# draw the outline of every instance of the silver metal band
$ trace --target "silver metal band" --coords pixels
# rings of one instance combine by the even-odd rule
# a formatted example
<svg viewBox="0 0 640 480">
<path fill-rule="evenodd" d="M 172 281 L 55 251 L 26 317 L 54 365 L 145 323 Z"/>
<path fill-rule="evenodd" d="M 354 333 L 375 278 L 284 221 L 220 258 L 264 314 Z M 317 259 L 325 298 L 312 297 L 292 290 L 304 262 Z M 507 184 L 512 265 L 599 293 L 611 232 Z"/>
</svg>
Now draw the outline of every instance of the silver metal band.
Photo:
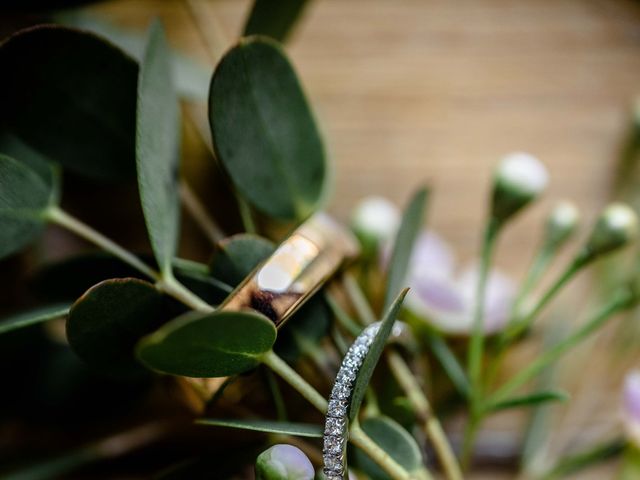
<svg viewBox="0 0 640 480">
<path fill-rule="evenodd" d="M 348 438 L 348 409 L 355 380 L 362 364 L 380 327 L 379 321 L 365 328 L 356 339 L 347 352 L 339 370 L 330 397 L 325 424 L 323 443 L 323 470 L 327 480 L 343 480 L 347 474 L 346 459 L 346 446 Z"/>
</svg>

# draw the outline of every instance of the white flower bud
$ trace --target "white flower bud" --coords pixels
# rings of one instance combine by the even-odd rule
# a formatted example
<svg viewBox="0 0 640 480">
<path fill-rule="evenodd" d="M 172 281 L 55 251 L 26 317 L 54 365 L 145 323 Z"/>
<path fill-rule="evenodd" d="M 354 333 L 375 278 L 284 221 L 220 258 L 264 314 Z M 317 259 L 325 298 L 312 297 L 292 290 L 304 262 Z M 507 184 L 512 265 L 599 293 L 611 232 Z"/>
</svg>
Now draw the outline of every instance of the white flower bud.
<svg viewBox="0 0 640 480">
<path fill-rule="evenodd" d="M 575 232 L 578 226 L 580 215 L 578 209 L 572 202 L 566 201 L 561 201 L 554 207 L 549 216 L 546 223 L 546 236 L 545 240 L 546 244 L 555 248 L 559 247 L 571 237 Z"/>
<path fill-rule="evenodd" d="M 256 460 L 256 480 L 312 480 L 314 477 L 314 471 L 313 466 L 305 454 L 298 448 L 294 446 L 285 444 L 279 444 L 271 447 L 260 454 Z"/>
<path fill-rule="evenodd" d="M 598 218 L 587 242 L 584 253 L 585 258 L 590 260 L 597 256 L 605 254 L 624 246 L 637 237 L 639 228 L 637 215 L 632 208 L 623 203 L 612 203 L 604 209 Z"/>
<path fill-rule="evenodd" d="M 548 184 L 548 173 L 546 167 L 535 157 L 526 153 L 513 153 L 504 157 L 495 173 L 492 206 L 492 217 L 499 222 L 503 222 L 541 194 Z"/>
<path fill-rule="evenodd" d="M 352 228 L 362 243 L 365 249 L 372 249 L 392 239 L 398 230 L 401 219 L 401 215 L 399 209 L 392 203 L 384 197 L 376 196 L 370 196 L 359 202 L 353 212 L 351 224 Z"/>
</svg>

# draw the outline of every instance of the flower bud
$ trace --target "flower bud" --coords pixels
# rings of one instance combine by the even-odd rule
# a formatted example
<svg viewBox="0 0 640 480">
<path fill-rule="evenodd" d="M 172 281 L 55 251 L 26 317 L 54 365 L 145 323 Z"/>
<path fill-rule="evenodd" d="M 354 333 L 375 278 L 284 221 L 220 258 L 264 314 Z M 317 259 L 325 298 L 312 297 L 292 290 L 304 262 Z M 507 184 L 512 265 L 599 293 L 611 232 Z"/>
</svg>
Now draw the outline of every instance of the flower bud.
<svg viewBox="0 0 640 480">
<path fill-rule="evenodd" d="M 624 383 L 622 413 L 625 430 L 630 441 L 638 448 L 640 448 L 640 371 L 635 370 L 626 375 Z"/>
<path fill-rule="evenodd" d="M 294 446 L 285 444 L 279 444 L 271 447 L 260 454 L 256 460 L 256 480 L 313 480 L 314 476 L 314 469 L 311 463 L 304 453 L 298 448 Z"/>
<path fill-rule="evenodd" d="M 375 196 L 371 196 L 361 200 L 353 211 L 351 225 L 353 230 L 363 245 L 363 250 L 368 253 L 372 253 L 382 244 L 392 239 L 398 230 L 401 219 L 401 214 L 397 207 L 384 197 Z"/>
<path fill-rule="evenodd" d="M 578 226 L 580 214 L 578 210 L 574 204 L 568 201 L 560 201 L 554 208 L 547 219 L 545 235 L 545 242 L 548 247 L 558 248 L 563 244 L 574 234 Z"/>
<path fill-rule="evenodd" d="M 504 222 L 537 197 L 546 188 L 548 181 L 548 173 L 546 167 L 535 157 L 526 153 L 513 153 L 506 156 L 499 165 L 494 175 L 494 182 L 492 204 L 492 218 L 500 224 Z"/>
<path fill-rule="evenodd" d="M 625 204 L 621 203 L 612 203 L 604 209 L 596 221 L 595 225 L 588 240 L 583 254 L 586 259 L 590 260 L 600 255 L 602 255 L 624 246 L 637 237 L 639 228 L 637 215 L 632 208 Z"/>
</svg>

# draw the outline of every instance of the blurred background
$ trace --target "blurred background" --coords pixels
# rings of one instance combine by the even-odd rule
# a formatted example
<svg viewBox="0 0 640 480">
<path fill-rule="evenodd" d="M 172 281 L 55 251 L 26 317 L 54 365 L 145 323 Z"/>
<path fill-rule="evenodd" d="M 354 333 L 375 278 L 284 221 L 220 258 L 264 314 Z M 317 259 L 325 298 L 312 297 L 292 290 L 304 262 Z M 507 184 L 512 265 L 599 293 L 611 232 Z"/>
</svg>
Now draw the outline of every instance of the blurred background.
<svg viewBox="0 0 640 480">
<path fill-rule="evenodd" d="M 580 208 L 587 224 L 610 199 L 633 192 L 615 190 L 616 179 L 634 131 L 634 100 L 640 93 L 640 3 L 635 1 L 589 0 L 528 1 L 482 0 L 453 2 L 442 0 L 311 0 L 286 47 L 320 122 L 335 170 L 335 188 L 329 209 L 345 222 L 358 199 L 376 193 L 403 205 L 417 186 L 427 182 L 432 188 L 427 224 L 447 239 L 463 261 L 473 260 L 477 252 L 493 166 L 506 153 L 523 150 L 539 157 L 549 168 L 552 183 L 544 199 L 510 226 L 501 239 L 496 265 L 517 278 L 523 274 L 538 242 L 544 216 L 555 201 L 570 198 Z M 241 33 L 251 2 L 247 0 L 114 0 L 81 5 L 82 12 L 128 34 L 143 36 L 153 16 L 163 20 L 171 45 L 209 70 Z M 582 395 L 577 404 L 556 409 L 565 429 L 549 441 L 549 449 L 560 452 L 619 428 L 615 413 L 624 368 L 610 372 L 600 365 L 611 349 L 605 333 L 594 356 L 576 352 L 565 367 L 566 382 Z M 79 247 L 66 235 L 52 228 L 39 252 L 0 262 L 0 309 L 7 310 L 25 298 L 18 284 L 35 257 L 57 258 Z M 195 174 L 206 161 L 205 141 L 197 133 L 202 106 L 184 107 L 192 115 L 185 125 L 185 162 L 214 215 L 220 207 L 206 182 L 208 177 Z M 101 220 L 97 214 L 94 224 L 133 247 L 146 245 L 140 213 L 122 206 L 121 218 Z M 0 16 L 0 31 L 3 37 L 20 27 L 40 22 L 42 11 L 24 7 L 31 2 L 9 2 L 17 5 Z M 507 446 L 512 438 L 509 434 L 522 420 L 498 416 L 489 427 Z M 76 198 L 94 197 L 90 208 L 110 212 L 114 205 L 87 186 L 75 185 Z M 207 247 L 187 220 L 182 250 L 206 254 Z M 583 279 L 565 298 L 592 288 L 594 279 Z M 570 317 L 578 309 L 566 300 L 555 315 Z M 605 467 L 579 478 L 609 478 Z M 239 225 L 222 220 L 223 225 L 231 232 Z M 83 205 L 70 207 L 81 214 Z M 73 190 L 66 202 L 73 205 Z"/>
</svg>

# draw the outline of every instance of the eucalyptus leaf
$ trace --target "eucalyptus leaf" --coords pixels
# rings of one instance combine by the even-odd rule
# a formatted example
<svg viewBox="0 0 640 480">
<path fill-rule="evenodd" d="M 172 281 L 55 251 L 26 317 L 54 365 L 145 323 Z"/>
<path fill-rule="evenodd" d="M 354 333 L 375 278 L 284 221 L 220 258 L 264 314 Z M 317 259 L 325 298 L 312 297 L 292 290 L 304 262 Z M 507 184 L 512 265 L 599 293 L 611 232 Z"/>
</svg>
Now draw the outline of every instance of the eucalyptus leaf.
<svg viewBox="0 0 640 480">
<path fill-rule="evenodd" d="M 254 35 L 258 34 L 268 36 L 282 42 L 286 40 L 297 20 L 300 16 L 308 0 L 255 0 L 253 4 L 252 9 L 247 19 L 244 29 L 244 35 Z"/>
<path fill-rule="evenodd" d="M 395 239 L 387 276 L 387 285 L 385 293 L 384 310 L 386 310 L 393 300 L 406 285 L 407 274 L 414 244 L 423 222 L 427 192 L 426 188 L 420 188 L 413 196 L 403 215 L 401 224 Z"/>
<path fill-rule="evenodd" d="M 137 66 L 134 60 L 106 41 L 90 33 L 63 27 L 47 25 L 21 30 L 0 45 L 0 63 L 7 74 L 0 76 L 0 131 L 16 136 L 33 151 L 79 174 L 106 180 L 132 178 L 135 171 L 135 159 L 134 155 Z"/>
<path fill-rule="evenodd" d="M 142 61 L 146 43 L 146 36 L 134 30 L 125 29 L 94 14 L 81 10 L 73 10 L 54 14 L 54 21 L 67 26 L 90 31 L 107 39 L 138 61 Z M 212 69 L 175 50 L 170 50 L 173 78 L 175 79 L 176 89 L 181 97 L 187 100 L 206 102 Z"/>
<path fill-rule="evenodd" d="M 270 216 L 285 220 L 302 220 L 317 209 L 323 195 L 327 173 L 324 147 L 312 113 L 295 73 L 285 54 L 275 41 L 258 36 L 243 39 L 226 54 L 216 68 L 210 87 L 209 106 L 209 119 L 216 154 L 238 190 L 255 208 Z"/>
<path fill-rule="evenodd" d="M 67 321 L 67 338 L 74 352 L 87 363 L 98 370 L 121 376 L 128 376 L 141 373 L 142 369 L 134 357 L 134 348 L 137 341 L 163 324 L 171 314 L 164 297 L 149 283 L 136 278 L 106 280 L 89 289 L 72 307 Z"/>
<path fill-rule="evenodd" d="M 391 333 L 394 324 L 403 301 L 409 289 L 404 289 L 398 296 L 389 308 L 381 322 L 379 330 L 372 343 L 355 380 L 351 402 L 349 406 L 349 416 L 351 421 L 355 420 L 376 366 L 381 356 L 388 338 Z"/>
<path fill-rule="evenodd" d="M 140 70 L 138 90 L 136 141 L 136 156 L 139 187 L 142 207 L 153 250 L 160 269 L 165 274 L 170 274 L 172 270 L 171 262 L 177 248 L 180 214 L 177 182 L 180 152 L 180 138 L 181 130 L 178 98 L 172 82 L 168 48 L 162 27 L 158 21 L 154 21 L 150 28 L 149 38 Z"/>
<path fill-rule="evenodd" d="M 414 472 L 422 468 L 423 463 L 421 451 L 414 438 L 401 426 L 391 418 L 384 416 L 370 417 L 362 422 L 361 427 L 384 451 L 409 472 Z M 391 480 L 389 476 L 361 450 L 353 448 L 353 463 L 373 480 Z"/>
<path fill-rule="evenodd" d="M 27 165 L 5 155 L 0 155 L 0 259 L 19 250 L 35 240 L 42 232 L 46 223 L 46 210 L 52 206 L 56 198 L 53 176 L 50 183 L 37 172 Z"/>
<path fill-rule="evenodd" d="M 322 426 L 313 424 L 263 420 L 247 419 L 220 419 L 204 418 L 196 420 L 197 424 L 247 430 L 270 433 L 297 436 L 303 437 L 322 438 L 323 434 Z"/>
<path fill-rule="evenodd" d="M 271 255 L 275 249 L 275 245 L 270 241 L 259 236 L 251 234 L 238 234 L 224 239 L 219 243 L 211 261 L 211 276 L 232 286 L 236 286 L 263 261 Z"/>
<path fill-rule="evenodd" d="M 569 399 L 569 395 L 565 391 L 552 390 L 547 391 L 540 391 L 521 396 L 514 397 L 492 404 L 487 407 L 487 412 L 494 412 L 508 409 L 535 406 L 544 403 L 556 401 L 565 402 Z"/>
<path fill-rule="evenodd" d="M 144 339 L 138 345 L 137 352 L 138 358 L 151 369 L 164 373 L 198 378 L 219 377 L 242 373 L 252 369 L 259 365 L 263 354 L 270 350 L 276 340 L 276 329 L 272 322 L 262 315 L 251 312 L 219 311 L 211 313 L 190 312 L 175 319 Z"/>
<path fill-rule="evenodd" d="M 69 312 L 70 305 L 66 304 L 58 304 L 41 307 L 0 319 L 0 334 L 2 334 L 23 328 L 53 320 L 59 319 L 65 317 Z"/>
</svg>

